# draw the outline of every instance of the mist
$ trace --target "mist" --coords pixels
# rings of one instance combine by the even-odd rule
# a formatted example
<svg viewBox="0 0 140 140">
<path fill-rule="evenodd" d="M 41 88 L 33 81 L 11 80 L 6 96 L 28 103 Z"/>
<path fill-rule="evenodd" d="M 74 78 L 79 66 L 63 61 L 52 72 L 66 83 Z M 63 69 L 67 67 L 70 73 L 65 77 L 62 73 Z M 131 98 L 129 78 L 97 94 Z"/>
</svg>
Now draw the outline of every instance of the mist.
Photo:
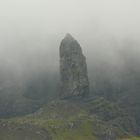
<svg viewBox="0 0 140 140">
<path fill-rule="evenodd" d="M 140 42 L 140 17 L 139 15 L 140 11 L 139 7 L 140 3 L 138 0 L 133 1 L 131 0 L 119 0 L 115 1 L 109 0 L 104 1 L 98 0 L 70 0 L 72 1 L 64 0 L 55 1 L 57 0 L 11 0 L 0 0 L 0 65 L 1 71 L 0 73 L 1 81 L 4 85 L 11 84 L 18 85 L 25 87 L 29 81 L 41 75 L 46 77 L 49 81 L 59 75 L 59 48 L 61 40 L 63 39 L 66 33 L 70 33 L 80 44 L 87 59 L 90 80 L 95 84 L 96 78 L 99 79 L 97 72 L 99 69 L 103 71 L 103 73 L 108 71 L 109 78 L 111 74 L 118 78 L 118 73 L 126 70 L 126 64 L 132 62 L 134 65 L 135 71 L 139 72 L 139 56 L 140 48 L 139 50 Z M 128 69 L 132 69 L 132 67 Z"/>
</svg>

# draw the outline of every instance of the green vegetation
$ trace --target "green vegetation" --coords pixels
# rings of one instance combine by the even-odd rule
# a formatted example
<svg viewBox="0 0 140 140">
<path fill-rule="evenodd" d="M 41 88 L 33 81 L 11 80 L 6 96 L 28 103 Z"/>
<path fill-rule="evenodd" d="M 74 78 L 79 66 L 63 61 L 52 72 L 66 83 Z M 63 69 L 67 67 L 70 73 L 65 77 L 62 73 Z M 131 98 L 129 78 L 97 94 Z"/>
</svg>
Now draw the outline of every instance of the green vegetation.
<svg viewBox="0 0 140 140">
<path fill-rule="evenodd" d="M 75 106 L 75 108 L 71 107 L 74 105 L 70 104 L 62 103 L 57 103 L 56 105 L 52 104 L 53 105 L 49 105 L 45 108 L 44 108 L 37 113 L 32 115 L 29 115 L 25 117 L 18 117 L 10 119 L 4 120 L 0 120 L 9 125 L 13 125 L 13 123 L 16 127 L 20 126 L 21 127 L 27 124 L 38 128 L 41 130 L 43 130 L 47 131 L 52 138 L 54 140 L 98 140 L 96 136 L 93 132 L 93 125 L 95 122 L 93 118 L 89 117 L 87 112 L 78 107 Z M 69 107 L 69 111 L 68 109 Z"/>
<path fill-rule="evenodd" d="M 9 119 L 5 119 L 1 120 L 0 121 L 1 126 L 7 126 L 5 127 L 4 127 L 3 131 L 10 128 L 14 128 L 14 130 L 21 130 L 21 137 L 23 131 L 24 133 L 27 128 L 32 131 L 27 134 L 29 138 L 27 139 L 32 140 L 30 137 L 34 137 L 38 138 L 33 140 L 42 140 L 42 138 L 37 135 L 39 130 L 39 134 L 44 135 L 45 135 L 51 139 L 48 140 L 101 140 L 104 138 L 118 139 L 121 137 L 129 137 L 131 134 L 129 130 L 132 126 L 133 122 L 129 122 L 131 121 L 126 114 L 122 114 L 121 109 L 114 104 L 110 103 L 103 99 L 98 99 L 98 100 L 82 102 L 83 103 L 76 101 L 55 101 L 50 103 L 46 105 L 37 112 L 33 114 L 22 117 L 17 117 Z M 17 134 L 17 137 L 18 137 L 19 132 L 20 131 L 14 131 L 14 132 L 10 130 L 8 135 L 13 135 Z M 12 140 L 7 138 L 3 139 L 1 133 L 0 134 L 0 139 L 5 140 Z M 137 138 L 133 138 L 132 140 L 138 140 Z M 106 119 L 106 118 L 110 117 L 110 120 Z M 13 139 L 15 140 L 19 140 L 18 139 L 15 138 Z M 111 133 L 112 135 L 109 134 Z M 127 139 L 130 140 L 132 139 Z"/>
<path fill-rule="evenodd" d="M 130 137 L 132 138 L 121 139 L 124 140 L 140 140 L 140 137 Z"/>
<path fill-rule="evenodd" d="M 5 129 L 0 129 L 0 139 L 3 140 L 26 140 L 24 139 L 29 140 L 41 140 L 41 136 L 37 134 L 34 132 L 30 132 L 23 130 L 25 131 L 15 130 L 11 130 L 7 128 L 3 128 Z"/>
</svg>

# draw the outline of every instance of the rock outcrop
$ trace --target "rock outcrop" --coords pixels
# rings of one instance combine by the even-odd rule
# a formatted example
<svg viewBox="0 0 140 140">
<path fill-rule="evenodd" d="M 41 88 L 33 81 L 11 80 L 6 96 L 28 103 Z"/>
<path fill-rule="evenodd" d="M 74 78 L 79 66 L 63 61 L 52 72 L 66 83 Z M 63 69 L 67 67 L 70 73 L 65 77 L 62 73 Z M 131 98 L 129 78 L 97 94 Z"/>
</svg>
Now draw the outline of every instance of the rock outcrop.
<svg viewBox="0 0 140 140">
<path fill-rule="evenodd" d="M 86 59 L 82 52 L 82 50 L 78 42 L 69 34 L 68 33 L 62 41 L 60 47 L 60 65 L 61 83 L 61 87 L 60 98 L 80 97 L 84 97 L 88 95 L 89 93 L 89 82 L 87 72 L 87 68 Z"/>
</svg>

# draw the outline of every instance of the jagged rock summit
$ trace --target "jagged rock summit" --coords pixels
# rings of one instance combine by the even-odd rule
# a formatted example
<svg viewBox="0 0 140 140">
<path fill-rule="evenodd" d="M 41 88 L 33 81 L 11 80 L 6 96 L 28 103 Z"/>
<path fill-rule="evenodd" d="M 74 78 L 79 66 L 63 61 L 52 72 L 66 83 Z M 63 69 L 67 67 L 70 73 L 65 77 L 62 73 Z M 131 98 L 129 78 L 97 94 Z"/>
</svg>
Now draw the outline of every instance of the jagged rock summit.
<svg viewBox="0 0 140 140">
<path fill-rule="evenodd" d="M 87 96 L 89 93 L 89 82 L 88 78 L 87 69 L 86 59 L 82 52 L 82 50 L 79 43 L 69 34 L 66 34 L 65 38 L 62 41 L 60 47 L 60 67 L 61 81 L 61 85 L 60 98 L 83 97 Z"/>
</svg>

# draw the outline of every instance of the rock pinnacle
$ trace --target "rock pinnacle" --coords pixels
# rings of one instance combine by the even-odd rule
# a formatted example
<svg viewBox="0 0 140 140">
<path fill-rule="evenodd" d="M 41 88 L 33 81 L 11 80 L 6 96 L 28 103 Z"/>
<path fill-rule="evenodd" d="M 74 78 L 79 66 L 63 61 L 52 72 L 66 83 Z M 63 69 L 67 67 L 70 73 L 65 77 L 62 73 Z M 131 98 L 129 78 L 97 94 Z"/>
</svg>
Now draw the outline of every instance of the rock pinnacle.
<svg viewBox="0 0 140 140">
<path fill-rule="evenodd" d="M 66 34 L 66 35 L 62 41 L 60 47 L 60 67 L 61 85 L 60 98 L 65 98 L 84 97 L 88 95 L 89 93 L 89 82 L 88 78 L 87 69 L 86 59 L 82 52 L 82 50 L 79 43 L 69 34 Z"/>
</svg>

